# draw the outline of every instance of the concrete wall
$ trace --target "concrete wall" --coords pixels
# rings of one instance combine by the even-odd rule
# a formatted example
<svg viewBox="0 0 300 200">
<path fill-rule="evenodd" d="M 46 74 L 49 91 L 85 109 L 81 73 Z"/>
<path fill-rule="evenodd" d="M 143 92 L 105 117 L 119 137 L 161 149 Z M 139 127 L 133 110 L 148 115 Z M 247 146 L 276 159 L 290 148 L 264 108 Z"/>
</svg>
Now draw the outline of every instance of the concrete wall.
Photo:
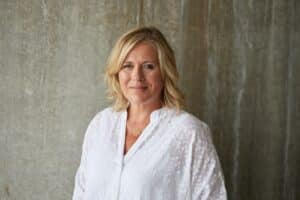
<svg viewBox="0 0 300 200">
<path fill-rule="evenodd" d="M 76 1 L 46 0 L 0 0 L 0 161 L 0 200 L 20 199 L 25 200 L 63 200 L 71 198 L 75 172 L 79 162 L 83 135 L 89 121 L 96 112 L 108 105 L 105 96 L 105 87 L 103 83 L 103 72 L 106 59 L 113 44 L 118 36 L 126 30 L 137 25 L 155 25 L 165 33 L 175 50 L 181 79 L 180 84 L 188 99 L 188 110 L 196 115 L 211 126 L 214 139 L 224 170 L 229 199 L 258 200 L 295 200 L 300 198 L 299 186 L 300 182 L 300 78 L 300 3 L 296 0 L 225 0 L 221 1 L 203 0 L 169 0 L 161 1 L 125 0 L 80 0 Z"/>
</svg>

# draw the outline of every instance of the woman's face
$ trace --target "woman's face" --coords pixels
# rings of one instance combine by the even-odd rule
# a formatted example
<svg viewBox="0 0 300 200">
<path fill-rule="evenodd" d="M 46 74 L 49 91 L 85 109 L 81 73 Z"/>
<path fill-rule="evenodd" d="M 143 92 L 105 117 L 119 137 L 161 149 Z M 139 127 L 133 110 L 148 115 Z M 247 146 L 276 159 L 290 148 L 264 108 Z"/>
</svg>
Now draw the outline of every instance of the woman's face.
<svg viewBox="0 0 300 200">
<path fill-rule="evenodd" d="M 132 105 L 161 105 L 161 94 L 163 86 L 162 79 L 160 71 L 158 58 L 157 53 L 154 47 L 148 42 L 142 42 L 133 48 L 129 53 L 126 58 L 118 75 L 120 86 L 123 94 L 128 101 Z"/>
</svg>

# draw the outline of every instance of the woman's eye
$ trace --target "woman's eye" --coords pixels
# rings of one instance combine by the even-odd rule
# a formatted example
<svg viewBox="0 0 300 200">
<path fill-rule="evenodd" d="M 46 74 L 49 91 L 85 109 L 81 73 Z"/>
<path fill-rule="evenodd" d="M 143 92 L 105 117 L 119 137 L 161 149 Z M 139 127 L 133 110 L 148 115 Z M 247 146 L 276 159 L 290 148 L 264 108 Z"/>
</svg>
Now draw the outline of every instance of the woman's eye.
<svg viewBox="0 0 300 200">
<path fill-rule="evenodd" d="M 144 67 L 147 69 L 154 69 L 155 65 L 151 63 L 147 63 L 143 64 L 143 68 Z"/>
<path fill-rule="evenodd" d="M 133 67 L 131 64 L 125 64 L 121 67 L 124 69 L 129 69 Z"/>
</svg>

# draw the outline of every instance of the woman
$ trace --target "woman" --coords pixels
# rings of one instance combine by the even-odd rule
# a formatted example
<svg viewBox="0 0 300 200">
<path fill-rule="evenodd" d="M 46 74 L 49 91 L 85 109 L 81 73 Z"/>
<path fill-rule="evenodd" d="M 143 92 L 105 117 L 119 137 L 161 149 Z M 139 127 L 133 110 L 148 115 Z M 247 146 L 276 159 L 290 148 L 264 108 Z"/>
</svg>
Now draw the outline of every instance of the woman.
<svg viewBox="0 0 300 200">
<path fill-rule="evenodd" d="M 73 200 L 81 199 L 90 200 L 149 200 L 218 199 L 226 199 L 226 193 L 221 169 L 216 152 L 212 143 L 208 126 L 190 114 L 182 110 L 184 98 L 177 86 L 178 75 L 173 51 L 160 31 L 153 27 L 142 27 L 127 32 L 118 40 L 109 57 L 106 74 L 109 95 L 114 101 L 113 106 L 105 109 L 97 114 L 92 120 L 88 126 L 84 140 L 81 162 L 76 174 Z"/>
</svg>

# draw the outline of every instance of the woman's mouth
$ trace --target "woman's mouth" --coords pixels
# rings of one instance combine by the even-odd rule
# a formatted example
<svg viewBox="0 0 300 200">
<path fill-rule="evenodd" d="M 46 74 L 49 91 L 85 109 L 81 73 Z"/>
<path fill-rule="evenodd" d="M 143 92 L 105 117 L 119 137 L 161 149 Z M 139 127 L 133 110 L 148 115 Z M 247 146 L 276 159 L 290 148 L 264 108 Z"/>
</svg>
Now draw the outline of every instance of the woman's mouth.
<svg viewBox="0 0 300 200">
<path fill-rule="evenodd" d="M 134 86 L 130 87 L 130 89 L 143 90 L 147 88 L 146 86 Z"/>
</svg>

